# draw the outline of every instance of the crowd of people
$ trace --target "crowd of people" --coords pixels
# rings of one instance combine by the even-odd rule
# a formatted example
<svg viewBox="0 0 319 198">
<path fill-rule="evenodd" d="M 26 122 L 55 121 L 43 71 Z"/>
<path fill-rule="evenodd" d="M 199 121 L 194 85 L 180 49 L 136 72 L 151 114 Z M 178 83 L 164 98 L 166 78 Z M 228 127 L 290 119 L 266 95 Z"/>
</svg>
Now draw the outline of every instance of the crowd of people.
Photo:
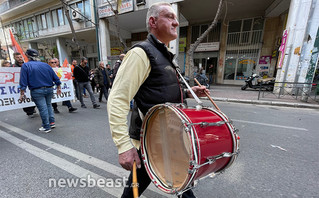
<svg viewBox="0 0 319 198">
<path fill-rule="evenodd" d="M 23 110 L 29 117 L 33 118 L 36 112 L 35 107 L 38 109 L 42 121 L 42 125 L 39 129 L 39 131 L 43 131 L 47 133 L 51 132 L 51 129 L 56 128 L 54 114 L 60 113 L 57 103 L 52 103 L 52 101 L 54 86 L 57 86 L 57 94 L 61 94 L 61 81 L 53 68 L 61 68 L 59 58 L 50 58 L 47 63 L 39 61 L 38 57 L 39 55 L 38 51 L 34 49 L 28 49 L 25 54 L 29 61 L 25 63 L 21 53 L 14 53 L 14 59 L 15 61 L 13 65 L 8 65 L 8 67 L 21 67 L 20 82 L 19 81 L 20 92 L 20 100 L 24 100 L 26 89 L 29 88 L 32 99 L 36 106 L 23 108 Z M 74 87 L 75 98 L 80 101 L 82 108 L 87 108 L 83 99 L 85 92 L 88 92 L 94 109 L 99 109 L 100 105 L 96 101 L 93 90 L 96 88 L 99 93 L 99 102 L 102 102 L 102 96 L 104 96 L 107 103 L 109 89 L 110 89 L 114 80 L 113 70 L 111 68 L 110 64 L 104 64 L 104 62 L 99 62 L 99 67 L 92 70 L 89 69 L 87 58 L 82 57 L 79 65 L 75 59 L 70 66 L 72 74 L 72 79 Z M 74 108 L 70 100 L 62 101 L 62 106 L 66 106 L 71 114 L 78 109 Z M 120 56 L 124 57 L 124 53 Z M 94 86 L 93 88 L 92 82 L 94 82 Z"/>
</svg>

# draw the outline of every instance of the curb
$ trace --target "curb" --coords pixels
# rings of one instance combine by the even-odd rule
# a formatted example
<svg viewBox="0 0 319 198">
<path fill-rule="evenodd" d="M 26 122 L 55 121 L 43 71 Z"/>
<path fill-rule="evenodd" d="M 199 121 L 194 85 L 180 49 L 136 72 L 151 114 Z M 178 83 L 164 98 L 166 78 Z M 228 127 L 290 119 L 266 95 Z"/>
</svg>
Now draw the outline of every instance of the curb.
<svg viewBox="0 0 319 198">
<path fill-rule="evenodd" d="M 214 101 L 229 102 L 243 103 L 250 104 L 263 105 L 280 106 L 288 107 L 303 108 L 319 109 L 319 105 L 313 104 L 294 103 L 285 102 L 271 101 L 253 100 L 238 99 L 226 98 L 217 98 L 213 97 Z"/>
</svg>

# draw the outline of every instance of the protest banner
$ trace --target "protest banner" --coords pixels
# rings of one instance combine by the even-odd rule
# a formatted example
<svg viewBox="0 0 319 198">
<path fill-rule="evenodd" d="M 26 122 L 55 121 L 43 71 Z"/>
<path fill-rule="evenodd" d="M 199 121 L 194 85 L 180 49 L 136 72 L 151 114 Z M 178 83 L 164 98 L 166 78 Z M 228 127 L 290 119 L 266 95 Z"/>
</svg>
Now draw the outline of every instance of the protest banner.
<svg viewBox="0 0 319 198">
<path fill-rule="evenodd" d="M 20 98 L 19 82 L 20 78 L 20 68 L 16 67 L 0 67 L 0 112 L 10 110 L 22 108 L 31 106 L 35 106 L 31 98 L 30 91 L 28 87 L 25 94 L 26 98 L 22 101 L 18 98 Z M 74 99 L 74 90 L 73 86 L 71 68 L 53 68 L 57 75 L 60 79 L 62 84 L 61 85 L 61 90 L 63 92 L 59 95 L 56 94 L 56 86 L 54 86 L 54 94 L 52 99 L 52 103 L 57 102 L 65 101 Z"/>
</svg>

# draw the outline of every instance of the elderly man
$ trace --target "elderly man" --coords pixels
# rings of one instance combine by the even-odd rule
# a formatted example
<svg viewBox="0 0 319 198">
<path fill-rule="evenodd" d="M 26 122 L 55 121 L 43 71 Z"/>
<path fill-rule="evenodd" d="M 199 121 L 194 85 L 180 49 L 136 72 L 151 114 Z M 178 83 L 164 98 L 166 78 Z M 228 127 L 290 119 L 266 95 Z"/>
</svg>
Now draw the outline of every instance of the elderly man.
<svg viewBox="0 0 319 198">
<path fill-rule="evenodd" d="M 24 94 L 28 86 L 31 92 L 31 96 L 39 111 L 42 121 L 42 127 L 38 129 L 47 133 L 51 132 L 51 128 L 55 128 L 55 120 L 53 111 L 51 105 L 51 100 L 53 96 L 53 86 L 56 85 L 57 87 L 57 94 L 61 94 L 60 80 L 56 74 L 51 67 L 47 64 L 36 60 L 39 55 L 37 51 L 33 49 L 28 49 L 25 54 L 30 61 L 22 65 L 20 75 L 20 98 L 22 101 L 25 96 Z"/>
<path fill-rule="evenodd" d="M 70 100 L 66 100 L 68 101 L 63 101 L 62 104 L 68 107 L 69 113 L 73 112 L 77 110 L 77 108 L 74 108 L 72 105 Z M 52 68 L 57 68 L 59 64 L 59 59 L 55 58 L 51 59 L 50 59 L 48 63 Z M 57 103 L 52 103 L 52 107 L 53 107 L 55 113 L 60 113 L 58 109 L 58 107 Z"/>
<path fill-rule="evenodd" d="M 111 85 L 111 81 L 109 77 L 107 69 L 104 66 L 104 62 L 100 61 L 99 64 L 99 68 L 96 68 L 95 71 L 94 78 L 97 88 L 101 89 L 100 90 L 99 98 L 99 102 L 102 102 L 102 96 L 103 94 L 107 102 L 108 96 L 108 91 Z"/>
<path fill-rule="evenodd" d="M 138 108 L 144 115 L 152 107 L 157 104 L 162 104 L 167 102 L 174 103 L 182 103 L 182 98 L 181 90 L 176 73 L 176 69 L 173 63 L 173 54 L 167 50 L 169 42 L 177 38 L 177 28 L 179 24 L 176 18 L 176 14 L 169 3 L 161 2 L 152 5 L 149 9 L 147 15 L 147 24 L 149 35 L 145 41 L 134 46 L 125 56 L 119 69 L 109 96 L 107 108 L 108 108 L 109 121 L 113 139 L 118 149 L 120 165 L 127 170 L 132 170 L 134 161 L 136 162 L 137 166 L 138 189 L 139 193 L 143 193 L 151 181 L 141 161 L 139 136 L 140 130 L 128 130 L 127 121 L 127 117 L 130 107 L 130 101 L 134 98 Z M 122 197 L 133 197 L 132 188 L 132 172 L 123 193 Z M 194 92 L 199 96 L 204 96 L 205 87 L 193 87 Z M 183 197 L 194 197 L 193 193 L 190 190 L 182 194 Z M 134 126 L 129 129 L 137 129 L 141 127 L 139 122 L 130 122 Z M 184 94 L 191 98 L 190 93 Z"/>
</svg>

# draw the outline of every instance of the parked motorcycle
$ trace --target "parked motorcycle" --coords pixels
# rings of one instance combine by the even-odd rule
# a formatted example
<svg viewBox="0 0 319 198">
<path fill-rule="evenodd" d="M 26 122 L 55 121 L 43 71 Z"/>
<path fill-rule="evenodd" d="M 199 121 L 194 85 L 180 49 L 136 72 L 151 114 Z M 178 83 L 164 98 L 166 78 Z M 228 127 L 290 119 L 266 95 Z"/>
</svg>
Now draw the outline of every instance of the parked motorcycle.
<svg viewBox="0 0 319 198">
<path fill-rule="evenodd" d="M 247 87 L 254 89 L 261 89 L 259 88 L 266 89 L 268 91 L 273 91 L 275 82 L 275 78 L 264 78 L 266 79 L 258 78 L 260 77 L 256 74 L 252 74 L 252 75 L 248 77 L 245 81 L 245 86 L 244 84 L 241 88 L 241 90 L 246 90 Z M 256 78 L 257 82 L 253 83 Z"/>
<path fill-rule="evenodd" d="M 194 78 L 196 78 L 201 85 L 206 86 L 207 89 L 211 88 L 210 87 L 209 80 L 205 74 L 196 74 L 195 72 Z M 184 78 L 187 82 L 187 83 L 191 82 L 189 80 L 189 77 L 188 76 L 184 76 L 184 73 L 181 74 L 185 77 Z M 197 86 L 196 82 L 194 80 L 194 85 Z"/>
</svg>

